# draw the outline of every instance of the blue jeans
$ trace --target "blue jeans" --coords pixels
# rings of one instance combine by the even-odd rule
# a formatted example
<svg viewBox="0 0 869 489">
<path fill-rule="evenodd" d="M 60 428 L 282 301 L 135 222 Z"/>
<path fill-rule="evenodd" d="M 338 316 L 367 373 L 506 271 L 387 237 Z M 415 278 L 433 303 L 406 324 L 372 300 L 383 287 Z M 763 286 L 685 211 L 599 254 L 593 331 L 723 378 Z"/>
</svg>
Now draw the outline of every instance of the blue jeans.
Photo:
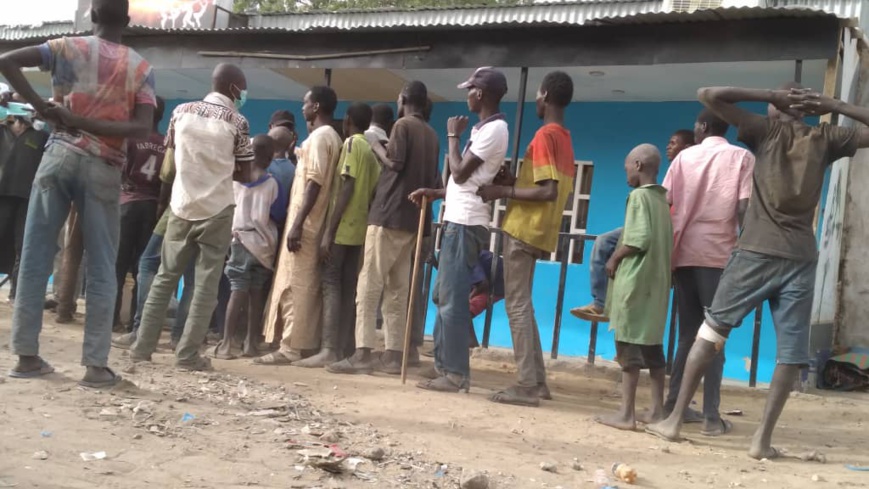
<svg viewBox="0 0 869 489">
<path fill-rule="evenodd" d="M 471 287 L 471 274 L 476 265 L 488 234 L 484 226 L 467 226 L 446 222 L 444 228 L 433 300 L 438 307 L 434 329 L 434 355 L 436 368 L 442 372 L 459 375 L 466 379 L 470 376 L 469 353 L 470 338 L 468 324 L 472 321 L 469 302 Z"/>
<path fill-rule="evenodd" d="M 809 346 L 811 314 L 814 292 L 817 261 L 799 261 L 745 250 L 737 249 L 732 255 L 723 273 L 711 306 L 706 312 L 706 321 L 720 329 L 719 333 L 727 337 L 731 330 L 739 326 L 744 318 L 768 300 L 777 340 L 777 364 L 788 365 L 808 365 L 811 358 Z"/>
<path fill-rule="evenodd" d="M 161 263 L 161 252 L 164 237 L 153 233 L 148 243 L 140 258 L 137 279 L 137 305 L 132 327 L 133 333 L 137 332 L 140 324 L 145 303 L 153 282 Z M 171 339 L 177 342 L 182 336 L 194 290 L 194 277 L 195 261 L 191 261 L 183 275 L 183 285 L 182 294 L 175 317 L 171 333 Z"/>
<path fill-rule="evenodd" d="M 592 252 L 592 258 L 590 264 L 591 290 L 595 306 L 602 310 L 605 306 L 607 293 L 608 281 L 606 270 L 606 264 L 615 251 L 622 234 L 623 228 L 618 228 L 603 234 L 599 235 L 595 241 Z"/>
<path fill-rule="evenodd" d="M 82 366 L 106 367 L 111 346 L 112 323 L 117 286 L 115 271 L 119 234 L 119 199 L 121 174 L 118 168 L 95 156 L 81 155 L 55 142 L 45 152 L 32 187 L 23 243 L 16 301 L 13 315 L 12 342 L 13 353 L 20 356 L 34 356 L 39 354 L 39 337 L 42 328 L 44 300 L 48 279 L 52 272 L 53 259 L 58 250 L 57 237 L 69 214 L 70 206 L 74 203 L 80 214 L 85 249 L 88 256 L 86 271 L 87 287 Z"/>
</svg>

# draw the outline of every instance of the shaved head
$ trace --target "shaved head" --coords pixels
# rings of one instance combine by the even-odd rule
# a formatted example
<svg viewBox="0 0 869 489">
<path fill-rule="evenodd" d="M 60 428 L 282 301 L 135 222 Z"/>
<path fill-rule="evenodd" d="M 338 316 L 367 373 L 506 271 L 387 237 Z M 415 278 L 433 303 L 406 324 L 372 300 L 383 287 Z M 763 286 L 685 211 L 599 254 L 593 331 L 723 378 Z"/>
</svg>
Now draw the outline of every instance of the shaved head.
<svg viewBox="0 0 869 489">
<path fill-rule="evenodd" d="M 657 175 L 661 161 L 661 154 L 657 147 L 651 144 L 641 144 L 633 149 L 628 155 L 628 159 L 632 161 L 639 162 L 642 166 L 642 170 L 644 173 Z"/>
<path fill-rule="evenodd" d="M 275 154 L 281 154 L 286 153 L 295 140 L 295 134 L 287 128 L 283 126 L 276 126 L 269 131 L 268 136 L 274 140 L 275 144 Z"/>
<path fill-rule="evenodd" d="M 238 66 L 228 63 L 221 63 L 215 67 L 212 76 L 212 87 L 213 91 L 220 93 L 234 100 L 239 97 L 239 91 L 247 89 L 246 78 L 243 72 Z"/>
</svg>

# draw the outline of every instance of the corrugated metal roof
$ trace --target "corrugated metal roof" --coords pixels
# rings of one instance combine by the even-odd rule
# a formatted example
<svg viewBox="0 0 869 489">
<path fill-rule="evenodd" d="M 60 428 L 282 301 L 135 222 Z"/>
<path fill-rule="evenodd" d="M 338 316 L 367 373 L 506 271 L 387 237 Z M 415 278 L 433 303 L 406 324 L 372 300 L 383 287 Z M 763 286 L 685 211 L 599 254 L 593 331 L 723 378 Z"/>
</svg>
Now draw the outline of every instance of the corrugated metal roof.
<svg viewBox="0 0 869 489">
<path fill-rule="evenodd" d="M 74 34 L 74 24 L 71 20 L 67 22 L 62 22 L 44 23 L 40 25 L 32 26 L 0 26 L 0 39 L 5 40 L 17 40 L 37 38 L 48 38 Z"/>
<path fill-rule="evenodd" d="M 250 19 L 250 28 L 277 28 L 289 31 L 300 32 L 316 30 L 347 30 L 397 28 L 473 27 L 510 24 L 531 25 L 559 24 L 566 25 L 582 25 L 593 19 L 629 16 L 662 11 L 663 0 L 633 0 L 625 1 L 585 0 L 587 1 L 544 4 L 480 6 L 457 8 L 443 8 L 348 10 L 333 12 L 314 12 L 257 16 Z"/>
<path fill-rule="evenodd" d="M 248 27 L 221 29 L 181 29 L 167 30 L 137 26 L 131 27 L 128 32 L 133 35 L 155 35 L 167 33 L 205 35 L 232 32 L 296 32 L 407 29 L 467 28 L 512 25 L 522 26 L 543 25 L 571 25 L 654 24 L 748 19 L 836 15 L 842 18 L 852 18 L 859 15 L 859 0 L 776 0 L 780 6 L 767 8 L 754 7 L 720 8 L 690 12 L 662 12 L 663 0 L 580 0 L 573 2 L 542 4 L 445 8 L 353 10 L 250 16 Z M 0 27 L 0 40 L 13 41 L 83 34 L 75 31 L 73 22 L 57 22 L 38 26 Z"/>
<path fill-rule="evenodd" d="M 835 15 L 840 18 L 846 19 L 853 18 L 860 18 L 863 13 L 863 1 L 845 0 L 772 0 L 773 6 L 779 8 L 807 8 L 821 10 Z"/>
</svg>

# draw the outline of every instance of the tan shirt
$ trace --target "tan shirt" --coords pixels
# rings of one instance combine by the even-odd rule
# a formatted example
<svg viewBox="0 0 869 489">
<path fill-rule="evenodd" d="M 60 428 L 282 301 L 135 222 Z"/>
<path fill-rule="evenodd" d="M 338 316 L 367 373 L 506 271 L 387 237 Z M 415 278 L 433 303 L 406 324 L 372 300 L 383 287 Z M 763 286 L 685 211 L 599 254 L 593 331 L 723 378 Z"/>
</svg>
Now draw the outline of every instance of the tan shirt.
<svg viewBox="0 0 869 489">
<path fill-rule="evenodd" d="M 288 214 L 287 228 L 292 226 L 298 213 L 302 208 L 305 196 L 305 189 L 309 181 L 319 184 L 321 188 L 315 204 L 303 224 L 303 233 L 312 233 L 318 236 L 325 221 L 329 203 L 334 171 L 337 166 L 342 146 L 342 140 L 336 131 L 330 126 L 322 126 L 312 132 L 309 136 L 296 151 L 298 162 L 292 188 Z"/>
</svg>

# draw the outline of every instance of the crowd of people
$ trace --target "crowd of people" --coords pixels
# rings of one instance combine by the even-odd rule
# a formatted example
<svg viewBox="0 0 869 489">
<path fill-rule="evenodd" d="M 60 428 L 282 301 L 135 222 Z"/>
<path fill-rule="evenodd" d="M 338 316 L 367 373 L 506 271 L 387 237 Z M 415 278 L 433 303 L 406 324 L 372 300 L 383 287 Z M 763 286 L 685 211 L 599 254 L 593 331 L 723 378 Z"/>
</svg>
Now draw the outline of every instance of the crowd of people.
<svg viewBox="0 0 869 489">
<path fill-rule="evenodd" d="M 451 393 L 470 390 L 469 348 L 476 343 L 471 320 L 484 309 L 489 290 L 505 301 L 517 370 L 516 383 L 490 396 L 497 403 L 534 407 L 551 398 L 532 298 L 535 264 L 556 249 L 562 217 L 576 174 L 572 137 L 565 125 L 565 111 L 574 98 L 574 81 L 563 71 L 548 72 L 536 92 L 536 115 L 542 121 L 514 177 L 504 164 L 510 131 L 500 105 L 508 87 L 502 71 L 481 67 L 457 88 L 466 91 L 468 109 L 478 120 L 471 128 L 468 116 L 450 117 L 447 126 L 447 181 L 439 176 L 439 134 L 427 123 L 433 106 L 423 82 L 410 81 L 397 96 L 397 120 L 388 105 L 351 104 L 339 118 L 337 93 L 327 86 L 312 87 L 304 97 L 302 115 L 309 135 L 298 147 L 295 115 L 281 109 L 272 116 L 268 133 L 252 136 L 241 110 L 248 97 L 246 76 L 240 67 L 223 63 L 214 68 L 211 93 L 173 109 L 165 137 L 157 131 L 165 105 L 155 94 L 154 72 L 146 60 L 120 41 L 129 19 L 126 1 L 95 0 L 91 12 L 95 35 L 60 39 L 0 55 L 0 70 L 20 99 L 32 104 L 34 117 L 16 117 L 0 128 L 0 221 L 13 230 L 15 255 L 12 351 L 19 359 L 9 376 L 34 379 L 54 370 L 38 353 L 45 294 L 60 235 L 65 237 L 62 285 L 74 291 L 82 252 L 69 251 L 77 240 L 85 255 L 86 305 L 82 386 L 109 388 L 121 378 L 107 365 L 111 346 L 128 349 L 133 362 L 151 361 L 182 276 L 183 292 L 170 338 L 178 369 L 210 370 L 211 358 L 253 357 L 256 364 L 325 369 L 334 374 L 400 373 L 404 354 L 411 366 L 419 365 L 425 320 L 415 313 L 410 340 L 404 342 L 415 246 L 422 223 L 424 248 L 431 250 L 431 202 L 443 198 L 444 219 L 433 294 L 436 311 L 432 368 L 422 372 L 421 389 Z M 677 440 L 683 422 L 703 422 L 703 435 L 718 436 L 733 428 L 718 412 L 726 336 L 759 304 L 769 301 L 778 340 L 777 361 L 767 405 L 749 452 L 755 458 L 775 458 L 770 436 L 800 368 L 809 362 L 808 335 L 817 253 L 812 221 L 828 164 L 869 145 L 869 128 L 805 124 L 803 117 L 834 112 L 869 124 L 869 111 L 791 84 L 775 90 L 704 88 L 698 94 L 704 106 L 692 131 L 677 131 L 666 148 L 671 165 L 660 185 L 661 154 L 653 143 L 638 144 L 623 161 L 629 192 L 623 227 L 599 237 L 590 263 L 593 302 L 572 312 L 585 319 L 610 323 L 623 376 L 621 410 L 597 421 L 613 428 L 634 430 L 640 420 L 652 435 Z M 663 341 L 672 281 L 679 303 L 679 347 L 666 398 Z M 503 257 L 486 251 L 492 201 L 506 199 Z M 52 73 L 53 99 L 41 99 L 21 73 L 32 66 Z M 120 318 L 122 285 L 131 271 L 138 285 L 129 322 Z M 652 406 L 636 414 L 635 399 L 641 369 L 651 374 Z M 769 104 L 768 116 L 751 113 L 736 105 L 744 100 Z M 705 377 L 703 413 L 688 408 L 701 379 Z M 731 124 L 748 149 L 734 146 L 724 138 Z M 219 343 L 203 355 L 209 330 L 216 323 Z M 377 352 L 380 316 L 386 348 Z M 50 134 L 34 127 L 36 118 L 50 124 Z M 119 325 L 130 330 L 112 340 L 112 328 Z"/>
</svg>

